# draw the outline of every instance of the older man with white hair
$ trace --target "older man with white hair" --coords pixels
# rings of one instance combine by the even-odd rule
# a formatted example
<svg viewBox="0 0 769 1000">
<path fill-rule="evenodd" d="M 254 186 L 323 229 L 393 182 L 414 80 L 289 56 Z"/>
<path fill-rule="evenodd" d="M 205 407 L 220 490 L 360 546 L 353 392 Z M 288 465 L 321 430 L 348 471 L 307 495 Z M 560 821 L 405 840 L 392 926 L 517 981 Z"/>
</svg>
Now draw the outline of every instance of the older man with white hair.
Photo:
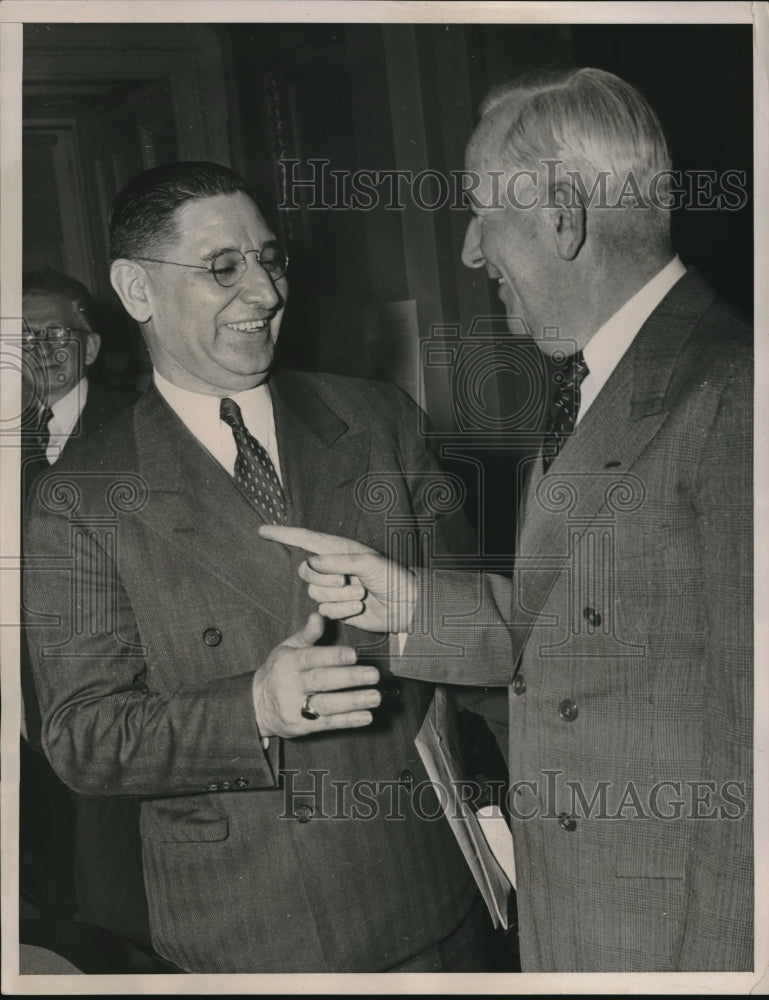
<svg viewBox="0 0 769 1000">
<path fill-rule="evenodd" d="M 467 150 L 472 210 L 462 260 L 496 281 L 512 327 L 523 320 L 542 351 L 559 363 L 541 452 L 529 469 L 513 582 L 490 574 L 435 573 L 420 589 L 414 574 L 357 545 L 292 529 L 264 528 L 262 534 L 317 552 L 300 571 L 324 614 L 370 629 L 411 630 L 398 671 L 422 679 L 478 685 L 509 684 L 511 814 L 517 873 L 523 971 L 731 971 L 752 969 L 752 341 L 750 327 L 695 270 L 684 267 L 670 243 L 670 159 L 660 125 L 646 102 L 629 84 L 599 69 L 579 69 L 523 79 L 492 91 Z M 420 636 L 430 631 L 464 645 L 463 657 L 423 657 Z M 426 621 L 424 593 L 436 613 Z"/>
</svg>

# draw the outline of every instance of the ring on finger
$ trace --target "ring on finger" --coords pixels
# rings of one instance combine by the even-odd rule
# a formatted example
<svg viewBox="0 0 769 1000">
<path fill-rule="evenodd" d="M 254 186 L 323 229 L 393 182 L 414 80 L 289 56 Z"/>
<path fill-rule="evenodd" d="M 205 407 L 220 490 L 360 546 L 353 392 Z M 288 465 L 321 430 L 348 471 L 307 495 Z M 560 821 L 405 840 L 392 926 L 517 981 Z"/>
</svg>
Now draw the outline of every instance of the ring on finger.
<svg viewBox="0 0 769 1000">
<path fill-rule="evenodd" d="M 313 709 L 310 704 L 310 698 L 313 696 L 308 694 L 305 698 L 301 708 L 301 713 L 302 717 L 310 721 L 316 720 L 320 717 L 320 713 Z"/>
</svg>

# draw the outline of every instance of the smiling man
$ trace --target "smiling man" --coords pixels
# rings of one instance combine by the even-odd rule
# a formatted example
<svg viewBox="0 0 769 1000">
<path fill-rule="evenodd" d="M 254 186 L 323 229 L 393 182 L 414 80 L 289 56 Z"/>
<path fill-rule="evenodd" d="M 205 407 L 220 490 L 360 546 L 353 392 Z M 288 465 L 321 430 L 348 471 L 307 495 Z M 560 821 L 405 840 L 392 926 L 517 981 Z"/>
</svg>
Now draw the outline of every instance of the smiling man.
<svg viewBox="0 0 769 1000">
<path fill-rule="evenodd" d="M 259 538 L 257 527 L 274 521 L 351 534 L 372 545 L 385 544 L 385 514 L 360 509 L 352 486 L 364 473 L 382 471 L 397 498 L 394 512 L 420 521 L 427 514 L 408 474 L 441 475 L 417 436 L 416 406 L 394 386 L 296 372 L 270 373 L 287 294 L 287 258 L 239 175 L 216 164 L 187 162 L 158 167 L 139 176 L 118 195 L 111 213 L 111 279 L 121 301 L 142 329 L 155 368 L 152 387 L 122 419 L 68 455 L 43 480 L 27 524 L 27 607 L 48 617 L 30 634 L 46 754 L 62 779 L 80 794 L 80 821 L 106 839 L 125 835 L 112 821 L 118 800 L 136 803 L 152 944 L 162 956 L 189 972 L 481 971 L 486 968 L 486 913 L 431 791 L 413 741 L 432 696 L 431 685 L 399 681 L 400 697 L 383 705 L 388 649 L 358 665 L 350 629 L 325 626 L 295 576 L 300 557 Z M 448 519 L 435 525 L 439 551 L 465 527 Z M 118 899 L 103 921 L 121 931 Z M 115 872 L 93 872 L 108 887 Z"/>
<path fill-rule="evenodd" d="M 397 671 L 431 681 L 509 686 L 510 796 L 523 971 L 748 971 L 753 965 L 752 726 L 752 337 L 749 323 L 674 253 L 664 184 L 671 164 L 661 127 L 648 103 L 629 84 L 602 70 L 586 68 L 538 74 L 501 86 L 488 96 L 466 154 L 475 189 L 462 260 L 496 282 L 513 332 L 524 322 L 542 351 L 561 360 L 542 448 L 529 470 L 513 578 L 439 572 L 420 588 L 408 571 L 341 539 L 319 537 L 293 527 L 264 527 L 263 535 L 319 553 L 300 569 L 323 614 L 369 629 L 414 630 Z M 419 636 L 430 631 L 464 647 L 463 657 L 423 658 Z M 427 592 L 433 615 L 417 599 Z"/>
</svg>

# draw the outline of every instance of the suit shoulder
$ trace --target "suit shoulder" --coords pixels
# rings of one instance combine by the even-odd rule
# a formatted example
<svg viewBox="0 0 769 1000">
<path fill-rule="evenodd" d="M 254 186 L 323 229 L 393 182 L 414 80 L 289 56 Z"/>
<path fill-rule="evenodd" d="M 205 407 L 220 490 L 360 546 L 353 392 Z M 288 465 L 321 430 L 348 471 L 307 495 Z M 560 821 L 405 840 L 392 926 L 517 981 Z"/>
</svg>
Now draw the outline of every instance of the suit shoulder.
<svg viewBox="0 0 769 1000">
<path fill-rule="evenodd" d="M 119 413 L 133 405 L 139 397 L 139 393 L 120 389 L 108 388 L 89 378 L 88 393 L 85 408 L 98 412 L 105 420 Z"/>
<path fill-rule="evenodd" d="M 134 455 L 133 413 L 135 404 L 128 400 L 122 407 L 111 414 L 109 419 L 81 438 L 71 440 L 51 471 L 57 474 L 80 471 L 122 471 L 133 467 Z"/>
<path fill-rule="evenodd" d="M 721 297 L 717 297 L 703 315 L 697 329 L 697 337 L 701 346 L 707 346 L 709 356 L 717 357 L 720 362 L 725 361 L 735 369 L 752 362 L 754 347 L 754 335 L 752 321 L 733 305 Z"/>
<path fill-rule="evenodd" d="M 715 297 L 702 314 L 683 348 L 677 364 L 677 373 L 673 384 L 687 393 L 703 388 L 720 392 L 736 382 L 743 381 L 747 384 L 751 384 L 754 347 L 752 322 L 745 315 L 723 298 Z"/>
<path fill-rule="evenodd" d="M 335 374 L 293 371 L 281 371 L 274 376 L 279 383 L 296 387 L 303 385 L 314 390 L 319 396 L 336 408 L 355 410 L 377 408 L 397 419 L 394 407 L 407 408 L 417 406 L 399 386 L 393 383 L 370 379 Z"/>
</svg>

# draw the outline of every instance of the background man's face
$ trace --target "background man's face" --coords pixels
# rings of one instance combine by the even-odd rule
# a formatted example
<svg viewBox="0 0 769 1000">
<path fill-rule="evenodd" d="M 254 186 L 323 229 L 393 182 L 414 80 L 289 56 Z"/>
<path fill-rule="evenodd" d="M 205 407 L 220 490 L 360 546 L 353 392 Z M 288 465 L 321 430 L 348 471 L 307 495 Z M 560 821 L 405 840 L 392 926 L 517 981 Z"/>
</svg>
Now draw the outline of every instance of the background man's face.
<svg viewBox="0 0 769 1000">
<path fill-rule="evenodd" d="M 39 338 L 32 346 L 25 349 L 23 374 L 28 388 L 42 401 L 49 405 L 62 398 L 76 386 L 85 373 L 87 365 L 94 361 L 98 353 L 100 340 L 97 334 L 91 331 L 87 319 L 74 303 L 64 296 L 57 294 L 34 293 L 23 297 L 23 315 L 28 328 L 36 332 L 41 332 L 50 327 L 60 326 L 72 330 L 63 343 Z"/>
<path fill-rule="evenodd" d="M 154 366 L 173 383 L 200 393 L 219 395 L 241 391 L 265 381 L 271 365 L 288 287 L 284 277 L 276 282 L 258 265 L 255 255 L 248 254 L 246 272 L 234 287 L 221 287 L 209 271 L 155 264 L 148 268 L 152 313 L 146 330 Z M 157 256 L 169 261 L 205 266 L 218 251 L 236 248 L 244 252 L 260 248 L 274 237 L 254 202 L 242 192 L 188 201 L 176 213 L 177 238 Z"/>
<path fill-rule="evenodd" d="M 561 313 L 558 302 L 560 288 L 555 247 L 548 228 L 548 209 L 534 203 L 542 193 L 541 185 L 536 189 L 526 177 L 519 178 L 513 193 L 521 205 L 533 205 L 529 208 L 514 207 L 507 199 L 507 182 L 500 155 L 504 135 L 511 119 L 509 105 L 504 112 L 492 112 L 483 119 L 468 143 L 465 168 L 481 182 L 469 199 L 473 213 L 466 233 L 462 256 L 463 262 L 469 267 L 484 267 L 490 279 L 497 282 L 499 297 L 505 306 L 508 326 L 513 333 L 520 333 L 520 319 L 545 354 L 564 347 L 564 342 L 543 339 L 543 329 L 558 327 Z M 567 337 L 569 331 L 563 330 L 560 335 Z"/>
</svg>

